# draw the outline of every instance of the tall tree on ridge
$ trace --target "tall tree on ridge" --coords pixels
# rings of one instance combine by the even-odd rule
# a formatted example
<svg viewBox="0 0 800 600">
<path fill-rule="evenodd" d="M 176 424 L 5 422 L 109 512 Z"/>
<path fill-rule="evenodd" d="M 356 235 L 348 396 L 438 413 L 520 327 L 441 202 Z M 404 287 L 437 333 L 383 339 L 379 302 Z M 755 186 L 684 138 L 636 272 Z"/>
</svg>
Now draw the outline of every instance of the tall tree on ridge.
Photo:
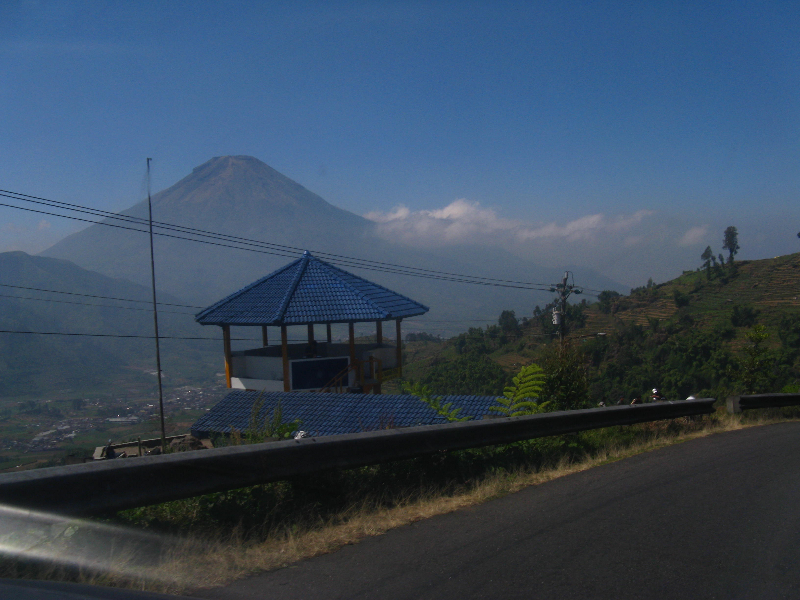
<svg viewBox="0 0 800 600">
<path fill-rule="evenodd" d="M 736 226 L 728 226 L 724 233 L 724 238 L 723 249 L 729 250 L 729 256 L 728 263 L 731 264 L 734 262 L 734 256 L 737 254 L 740 247 L 738 243 L 738 232 Z"/>
<path fill-rule="evenodd" d="M 701 258 L 704 262 L 703 265 L 706 271 L 707 277 L 710 280 L 710 271 L 712 260 L 714 258 L 714 254 L 709 245 L 707 247 L 701 256 Z"/>
</svg>

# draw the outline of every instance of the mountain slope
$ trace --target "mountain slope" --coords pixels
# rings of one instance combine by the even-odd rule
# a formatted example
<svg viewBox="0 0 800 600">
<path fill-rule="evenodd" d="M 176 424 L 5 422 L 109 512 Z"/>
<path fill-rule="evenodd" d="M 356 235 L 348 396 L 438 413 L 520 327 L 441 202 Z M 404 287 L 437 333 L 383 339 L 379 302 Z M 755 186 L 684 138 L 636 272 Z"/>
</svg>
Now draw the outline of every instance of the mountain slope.
<svg viewBox="0 0 800 600">
<path fill-rule="evenodd" d="M 634 289 L 630 295 L 609 298 L 606 302 L 571 306 L 568 313 L 568 346 L 581 352 L 583 364 L 588 365 L 588 385 L 585 396 L 592 403 L 647 397 L 654 386 L 671 399 L 684 398 L 691 394 L 723 398 L 736 393 L 773 392 L 797 388 L 800 383 L 800 253 L 769 259 L 737 262 L 733 268 L 727 265 L 709 271 L 688 271 L 671 282 Z M 523 323 L 519 331 L 504 331 L 496 326 L 482 330 L 474 330 L 446 342 L 409 343 L 406 373 L 410 378 L 431 384 L 434 392 L 443 394 L 472 393 L 458 388 L 472 369 L 490 359 L 511 374 L 533 361 L 544 365 L 558 345 L 548 311 Z M 494 393 L 502 392 L 503 376 L 496 377 Z"/>
<path fill-rule="evenodd" d="M 154 220 L 276 243 L 304 247 L 309 241 L 322 250 L 341 246 L 344 240 L 363 237 L 368 228 L 368 221 L 333 206 L 261 162 L 249 157 L 217 157 L 198 167 L 188 177 L 152 197 Z M 268 254 L 251 253 L 156 236 L 158 286 L 181 297 L 200 298 L 202 303 L 210 302 L 287 261 Z M 69 236 L 42 253 L 43 256 L 66 258 L 90 270 L 146 284 L 149 265 L 149 248 L 146 234 L 115 228 L 95 225 Z M 143 201 L 120 214 L 147 219 L 147 202 Z M 326 239 L 318 239 L 324 230 Z"/>
<path fill-rule="evenodd" d="M 451 272 L 499 278 L 551 283 L 560 280 L 562 272 L 521 260 L 502 250 L 475 246 L 466 246 L 424 250 L 392 243 L 376 236 L 372 222 L 334 206 L 253 157 L 227 156 L 213 159 L 195 169 L 189 176 L 153 197 L 153 211 L 155 220 L 294 247 Z M 276 256 L 162 237 L 155 238 L 158 287 L 197 304 L 209 304 L 299 256 Z M 430 319 L 452 321 L 496 317 L 503 308 L 514 308 L 521 314 L 529 314 L 534 305 L 546 302 L 551 294 L 496 287 L 471 286 L 360 269 L 344 264 L 340 266 L 431 306 Z M 67 259 L 91 270 L 145 284 L 149 282 L 149 258 L 146 234 L 95 225 L 68 237 L 41 254 Z M 621 287 L 613 282 L 589 272 L 580 274 L 582 284 L 598 289 Z M 147 217 L 146 201 L 122 212 L 130 216 Z M 454 324 L 449 330 L 464 330 L 464 322 Z"/>
<path fill-rule="evenodd" d="M 28 255 L 22 252 L 8 252 L 0 255 L 0 326 L 1 330 L 151 336 L 153 332 L 152 314 L 148 303 L 152 294 L 147 287 L 85 270 L 67 261 Z M 46 395 L 54 391 L 78 393 L 98 389 L 105 394 L 121 393 L 125 390 L 155 391 L 155 353 L 153 339 L 117 338 L 0 333 L 0 397 Z M 211 380 L 219 360 L 219 343 L 165 339 L 162 343 L 163 365 L 168 385 Z M 162 306 L 160 310 L 160 334 L 164 336 L 213 336 L 218 332 L 205 330 L 194 322 L 191 308 Z M 137 303 L 42 292 L 9 287 L 10 285 L 130 299 L 143 301 Z M 183 304 L 179 299 L 161 293 L 160 302 Z"/>
</svg>

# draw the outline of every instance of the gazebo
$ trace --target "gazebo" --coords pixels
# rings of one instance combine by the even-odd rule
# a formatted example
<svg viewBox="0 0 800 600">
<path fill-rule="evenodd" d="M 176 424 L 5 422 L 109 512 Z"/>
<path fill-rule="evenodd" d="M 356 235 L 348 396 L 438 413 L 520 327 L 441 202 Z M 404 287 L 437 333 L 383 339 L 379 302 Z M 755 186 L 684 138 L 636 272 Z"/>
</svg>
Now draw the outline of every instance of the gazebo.
<svg viewBox="0 0 800 600">
<path fill-rule="evenodd" d="M 302 257 L 206 308 L 194 317 L 199 324 L 221 326 L 223 334 L 226 384 L 230 388 L 263 391 L 323 391 L 332 392 L 355 391 L 380 393 L 381 381 L 400 375 L 402 366 L 401 323 L 403 318 L 425 314 L 429 308 L 391 290 L 317 259 L 306 251 Z M 262 347 L 241 351 L 231 351 L 231 326 L 252 326 L 261 328 Z M 354 324 L 374 321 L 376 328 L 376 342 L 356 343 Z M 287 327 L 307 325 L 307 342 L 289 344 Z M 348 324 L 349 343 L 333 343 L 331 324 Z M 383 342 L 383 322 L 395 320 L 396 330 L 395 346 Z M 269 345 L 268 327 L 280 327 L 281 345 Z M 324 342 L 315 339 L 314 325 L 326 324 L 327 338 Z"/>
</svg>

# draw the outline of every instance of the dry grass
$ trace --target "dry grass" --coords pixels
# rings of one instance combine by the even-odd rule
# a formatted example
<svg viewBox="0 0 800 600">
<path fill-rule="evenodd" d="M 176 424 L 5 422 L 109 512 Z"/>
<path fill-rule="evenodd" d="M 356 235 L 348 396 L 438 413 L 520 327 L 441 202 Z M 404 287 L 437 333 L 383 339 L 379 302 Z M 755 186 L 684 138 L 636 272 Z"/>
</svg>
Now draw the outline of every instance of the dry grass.
<svg viewBox="0 0 800 600">
<path fill-rule="evenodd" d="M 247 533 L 239 530 L 212 538 L 171 540 L 162 550 L 158 560 L 146 567 L 130 565 L 125 569 L 112 569 L 101 574 L 72 573 L 68 578 L 85 582 L 183 594 L 194 589 L 220 586 L 253 573 L 284 567 L 294 562 L 331 552 L 369 536 L 380 535 L 394 528 L 477 504 L 570 474 L 657 448 L 717 433 L 795 419 L 773 410 L 760 415 L 732 416 L 720 412 L 712 418 L 694 419 L 686 418 L 637 425 L 644 440 L 625 445 L 611 442 L 597 449 L 593 454 L 571 462 L 565 457 L 551 465 L 536 469 L 522 469 L 491 474 L 465 488 L 444 490 L 430 489 L 399 502 L 394 500 L 390 507 L 373 498 L 348 507 L 326 521 L 296 529 L 275 529 L 257 541 L 248 541 Z M 40 572 L 39 577 L 61 579 L 65 570 L 50 568 L 47 573 Z"/>
</svg>

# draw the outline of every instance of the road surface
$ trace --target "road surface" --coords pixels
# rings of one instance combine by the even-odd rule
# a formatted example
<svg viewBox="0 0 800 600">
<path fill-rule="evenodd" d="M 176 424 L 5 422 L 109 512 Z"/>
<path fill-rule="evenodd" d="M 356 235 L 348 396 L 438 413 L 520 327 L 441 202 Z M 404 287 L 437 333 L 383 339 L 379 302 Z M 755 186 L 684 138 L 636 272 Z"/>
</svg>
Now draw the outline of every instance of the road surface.
<svg viewBox="0 0 800 600">
<path fill-rule="evenodd" d="M 660 449 L 545 483 L 484 504 L 419 522 L 289 567 L 241 580 L 223 588 L 195 591 L 194 596 L 220 600 L 261 599 L 465 599 L 670 598 L 800 598 L 800 423 L 785 423 L 720 434 Z"/>
</svg>

